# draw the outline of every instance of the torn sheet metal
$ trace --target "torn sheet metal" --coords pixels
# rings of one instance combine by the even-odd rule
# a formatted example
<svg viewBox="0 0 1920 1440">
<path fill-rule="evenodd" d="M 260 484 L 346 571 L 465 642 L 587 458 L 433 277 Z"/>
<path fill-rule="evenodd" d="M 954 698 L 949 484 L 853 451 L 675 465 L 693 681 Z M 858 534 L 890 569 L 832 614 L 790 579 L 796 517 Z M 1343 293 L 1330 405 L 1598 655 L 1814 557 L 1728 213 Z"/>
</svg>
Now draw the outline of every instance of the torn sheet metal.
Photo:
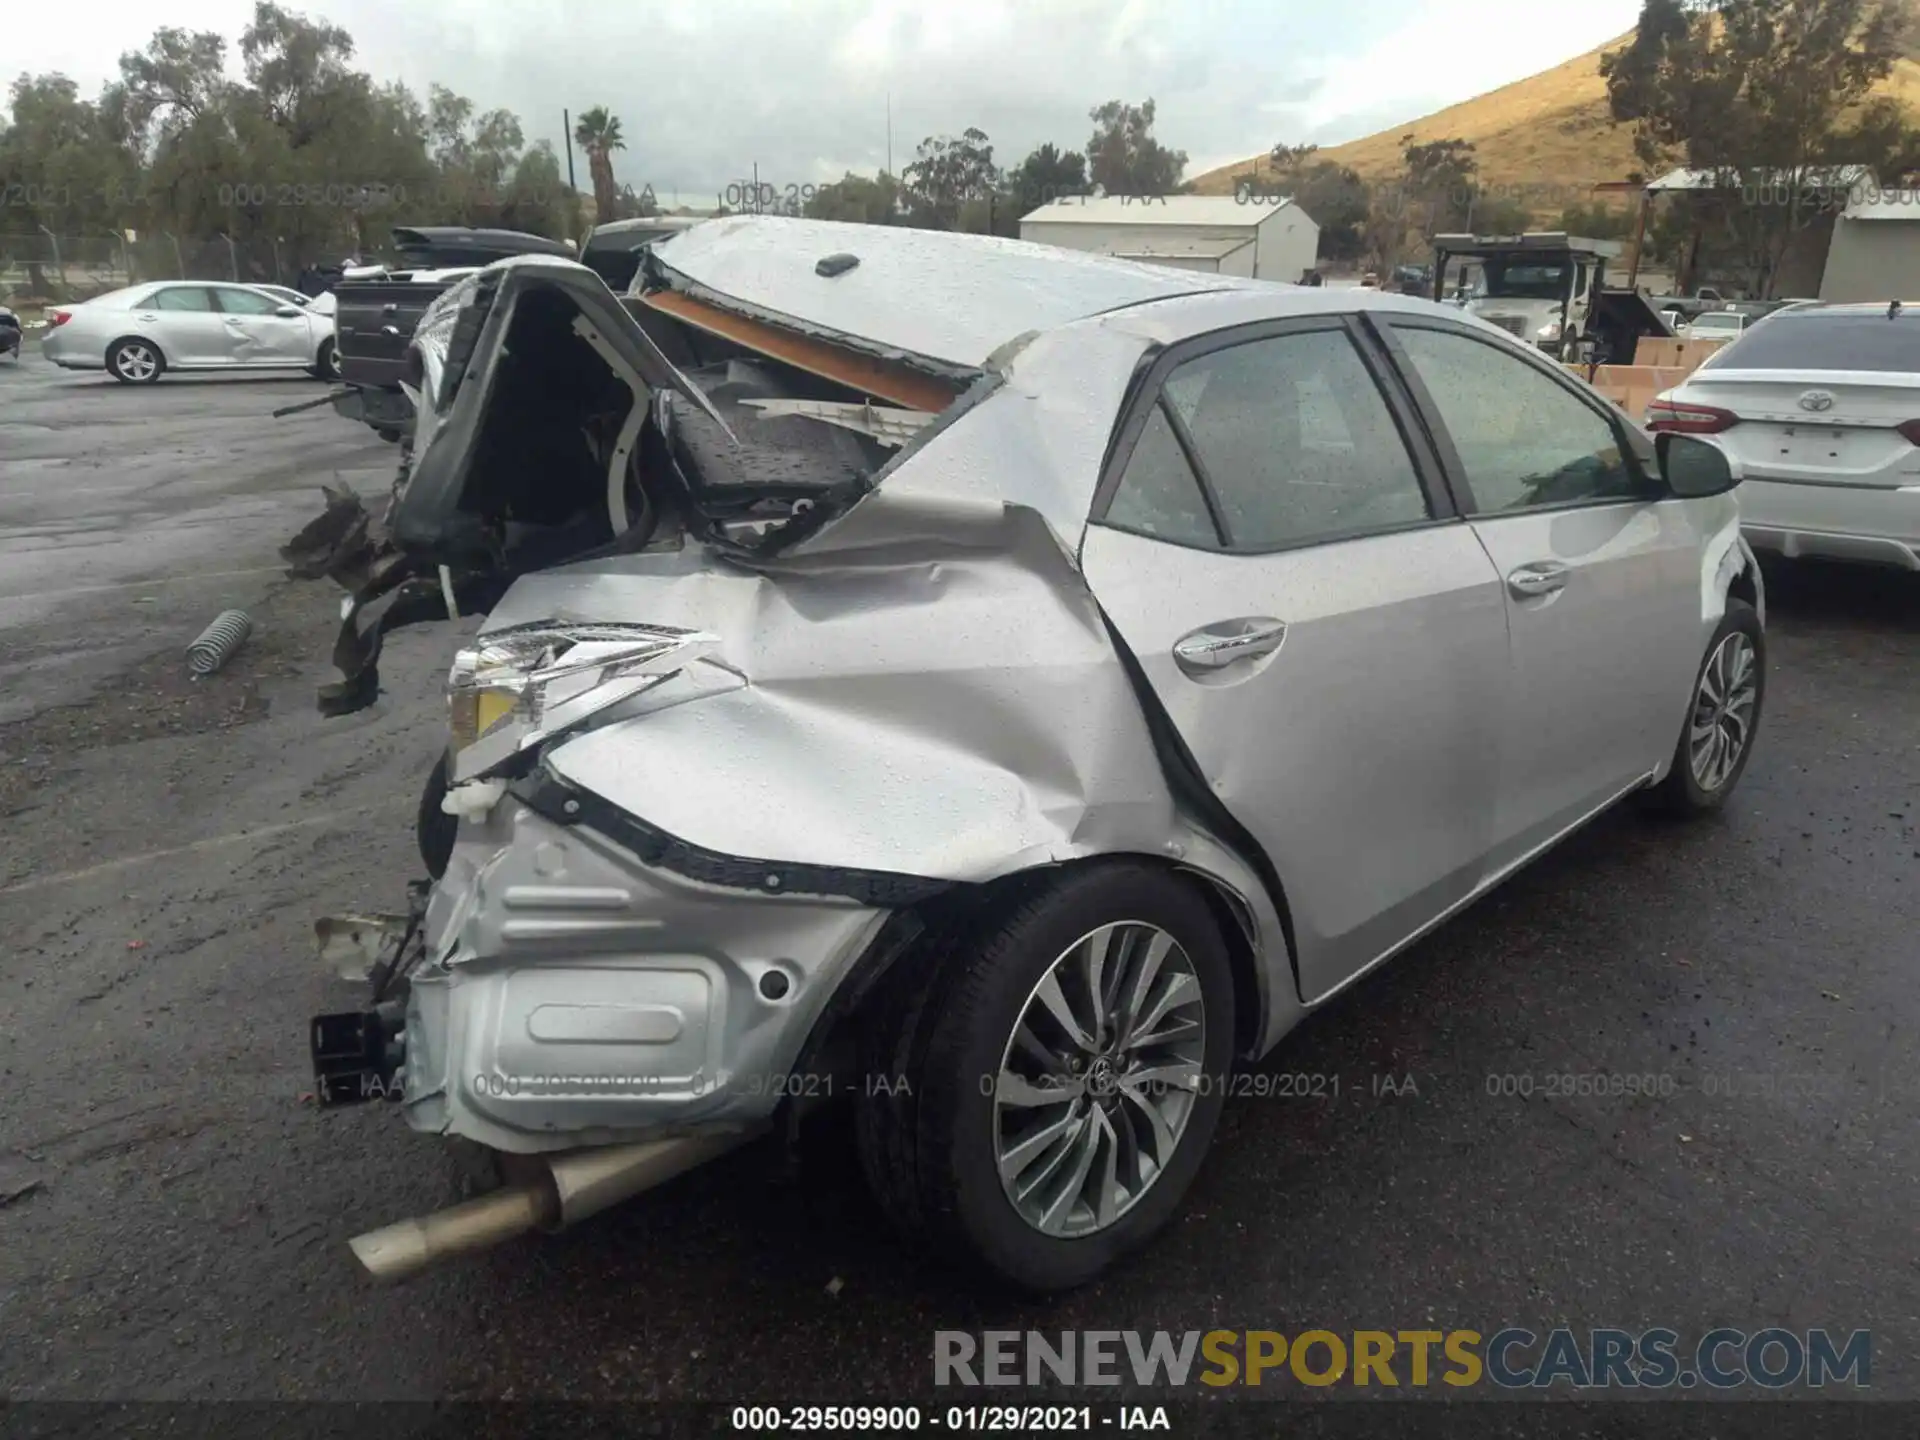
<svg viewBox="0 0 1920 1440">
<path fill-rule="evenodd" d="M 938 417 L 931 412 L 861 403 L 775 398 L 771 399 L 747 399 L 743 403 L 770 417 L 802 416 L 867 435 L 891 447 L 903 446 Z"/>
<path fill-rule="evenodd" d="M 403 914 L 347 914 L 319 918 L 315 923 L 317 956 L 322 969 L 332 978 L 357 983 L 366 982 L 387 952 L 398 947 L 406 938 L 411 925 L 410 917 Z"/>
<path fill-rule="evenodd" d="M 1042 520 L 1030 511 L 997 504 L 878 496 L 866 520 L 884 518 L 895 535 L 890 551 L 821 549 L 746 572 L 715 567 L 657 571 L 654 556 L 526 577 L 495 611 L 487 630 L 539 615 L 620 615 L 716 635 L 715 651 L 746 677 L 747 685 L 630 721 L 608 724 L 551 748 L 546 761 L 557 774 L 683 840 L 719 853 L 967 881 L 1108 850 L 1161 851 L 1177 830 L 1172 803 L 1137 702 L 1096 607 Z"/>
</svg>

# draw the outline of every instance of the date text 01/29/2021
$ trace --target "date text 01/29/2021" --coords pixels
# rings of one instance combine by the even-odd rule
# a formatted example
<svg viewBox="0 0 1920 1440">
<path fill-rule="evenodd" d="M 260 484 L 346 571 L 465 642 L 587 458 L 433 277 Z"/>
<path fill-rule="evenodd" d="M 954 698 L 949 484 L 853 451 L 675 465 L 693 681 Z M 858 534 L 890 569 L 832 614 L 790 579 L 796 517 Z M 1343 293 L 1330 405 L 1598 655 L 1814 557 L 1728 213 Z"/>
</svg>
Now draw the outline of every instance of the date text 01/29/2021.
<svg viewBox="0 0 1920 1440">
<path fill-rule="evenodd" d="M 1086 1432 L 1108 1428 L 1126 1431 L 1171 1431 L 1172 1425 L 1164 1406 L 1146 1405 L 1102 1406 L 1017 1405 L 964 1405 L 926 1411 L 917 1406 L 735 1406 L 731 1414 L 731 1429 L 742 1432 L 807 1433 L 855 1432 L 910 1433 L 925 1429 L 965 1433 Z"/>
</svg>

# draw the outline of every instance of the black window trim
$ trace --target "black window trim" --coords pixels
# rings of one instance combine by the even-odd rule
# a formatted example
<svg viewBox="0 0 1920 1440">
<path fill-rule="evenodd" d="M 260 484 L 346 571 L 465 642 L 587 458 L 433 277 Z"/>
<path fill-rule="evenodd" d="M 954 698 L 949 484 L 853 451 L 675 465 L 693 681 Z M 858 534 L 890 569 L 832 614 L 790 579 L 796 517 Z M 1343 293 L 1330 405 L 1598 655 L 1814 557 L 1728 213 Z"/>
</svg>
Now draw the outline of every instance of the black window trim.
<svg viewBox="0 0 1920 1440">
<path fill-rule="evenodd" d="M 1087 523 L 1200 553 L 1254 557 L 1462 523 L 1441 455 L 1433 445 L 1409 390 L 1401 384 L 1376 341 L 1360 324 L 1359 311 L 1312 314 L 1244 323 L 1183 339 L 1146 358 L 1143 375 L 1132 386 L 1111 439 Z M 1368 526 L 1261 546 L 1234 544 L 1214 487 L 1183 419 L 1165 397 L 1165 382 L 1180 366 L 1207 354 L 1277 337 L 1334 330 L 1345 333 L 1392 419 L 1430 513 L 1427 518 L 1398 525 Z M 1165 415 L 1198 486 L 1217 533 L 1217 543 L 1210 547 L 1186 540 L 1138 530 L 1108 519 L 1109 509 L 1143 432 L 1155 408 Z"/>
<path fill-rule="evenodd" d="M 1535 351 L 1442 317 L 1394 312 L 1367 316 L 1367 323 L 1413 398 L 1426 436 L 1438 456 L 1461 515 L 1471 520 L 1489 520 L 1629 504 L 1642 504 L 1672 497 L 1672 493 L 1654 467 L 1654 452 L 1648 439 L 1615 407 Z M 1541 374 L 1603 421 L 1611 431 L 1642 493 L 1634 495 L 1597 496 L 1509 510 L 1482 510 L 1472 490 L 1463 462 L 1431 394 L 1395 331 L 1405 328 L 1427 330 L 1457 336 L 1510 356 Z"/>
<path fill-rule="evenodd" d="M 1210 476 L 1200 455 L 1197 444 L 1185 420 L 1162 387 L 1153 405 L 1164 417 L 1196 484 L 1213 527 L 1217 547 L 1223 551 L 1232 550 L 1230 531 Z M 1151 424 L 1151 414 L 1145 423 Z"/>
</svg>

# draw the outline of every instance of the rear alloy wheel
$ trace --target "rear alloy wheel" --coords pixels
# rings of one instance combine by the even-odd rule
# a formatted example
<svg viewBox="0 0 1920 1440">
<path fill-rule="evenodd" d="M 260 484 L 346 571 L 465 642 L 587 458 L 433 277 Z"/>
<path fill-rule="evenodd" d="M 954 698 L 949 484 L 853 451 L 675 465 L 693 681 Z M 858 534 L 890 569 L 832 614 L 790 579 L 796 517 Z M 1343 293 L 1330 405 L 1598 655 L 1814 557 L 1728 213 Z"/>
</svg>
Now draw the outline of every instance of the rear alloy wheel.
<svg viewBox="0 0 1920 1440">
<path fill-rule="evenodd" d="M 119 341 L 108 351 L 107 366 L 116 379 L 124 383 L 138 384 L 151 383 L 157 380 L 165 368 L 165 362 L 159 351 L 149 341 L 130 337 Z"/>
<path fill-rule="evenodd" d="M 1153 925 L 1129 922 L 1103 926 L 1082 937 L 1058 957 L 1032 993 L 1007 1042 L 993 1090 L 995 1145 L 1003 1194 L 1029 1225 L 1044 1234 L 1070 1238 L 1105 1230 L 1134 1206 L 1164 1173 L 1191 1119 L 1205 1059 L 1206 1015 L 1202 991 L 1191 960 L 1171 935 Z"/>
<path fill-rule="evenodd" d="M 1765 637 L 1756 612 L 1742 600 L 1728 599 L 1726 615 L 1716 631 L 1698 675 L 1694 697 L 1668 776 L 1652 793 L 1659 807 L 1677 815 L 1693 815 L 1718 809 L 1737 784 L 1750 757 L 1763 706 L 1765 685 Z"/>
<path fill-rule="evenodd" d="M 1161 867 L 1126 860 L 1098 864 L 1029 882 L 1023 898 L 969 922 L 895 964 L 871 1027 L 859 1129 L 863 1167 L 884 1210 L 909 1234 L 1020 1289 L 1047 1294 L 1085 1283 L 1150 1238 L 1175 1212 L 1211 1140 L 1223 1099 L 1219 1077 L 1232 1066 L 1235 993 L 1225 941 L 1195 883 Z"/>
</svg>

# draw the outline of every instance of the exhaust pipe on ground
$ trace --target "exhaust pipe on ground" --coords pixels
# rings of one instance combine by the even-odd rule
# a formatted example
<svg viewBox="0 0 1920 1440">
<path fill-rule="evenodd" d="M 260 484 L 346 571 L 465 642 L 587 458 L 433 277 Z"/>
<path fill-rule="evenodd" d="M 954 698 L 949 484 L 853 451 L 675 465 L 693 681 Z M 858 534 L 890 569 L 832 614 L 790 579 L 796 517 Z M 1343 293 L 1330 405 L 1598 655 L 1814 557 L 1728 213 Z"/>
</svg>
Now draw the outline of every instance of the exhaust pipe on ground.
<svg viewBox="0 0 1920 1440">
<path fill-rule="evenodd" d="M 428 1215 L 406 1219 L 355 1237 L 349 1243 L 356 1259 L 374 1280 L 387 1284 L 405 1280 L 446 1261 L 477 1253 L 534 1230 L 556 1232 L 736 1148 L 757 1132 L 668 1139 L 534 1157 L 538 1171 L 532 1178 Z"/>
</svg>

